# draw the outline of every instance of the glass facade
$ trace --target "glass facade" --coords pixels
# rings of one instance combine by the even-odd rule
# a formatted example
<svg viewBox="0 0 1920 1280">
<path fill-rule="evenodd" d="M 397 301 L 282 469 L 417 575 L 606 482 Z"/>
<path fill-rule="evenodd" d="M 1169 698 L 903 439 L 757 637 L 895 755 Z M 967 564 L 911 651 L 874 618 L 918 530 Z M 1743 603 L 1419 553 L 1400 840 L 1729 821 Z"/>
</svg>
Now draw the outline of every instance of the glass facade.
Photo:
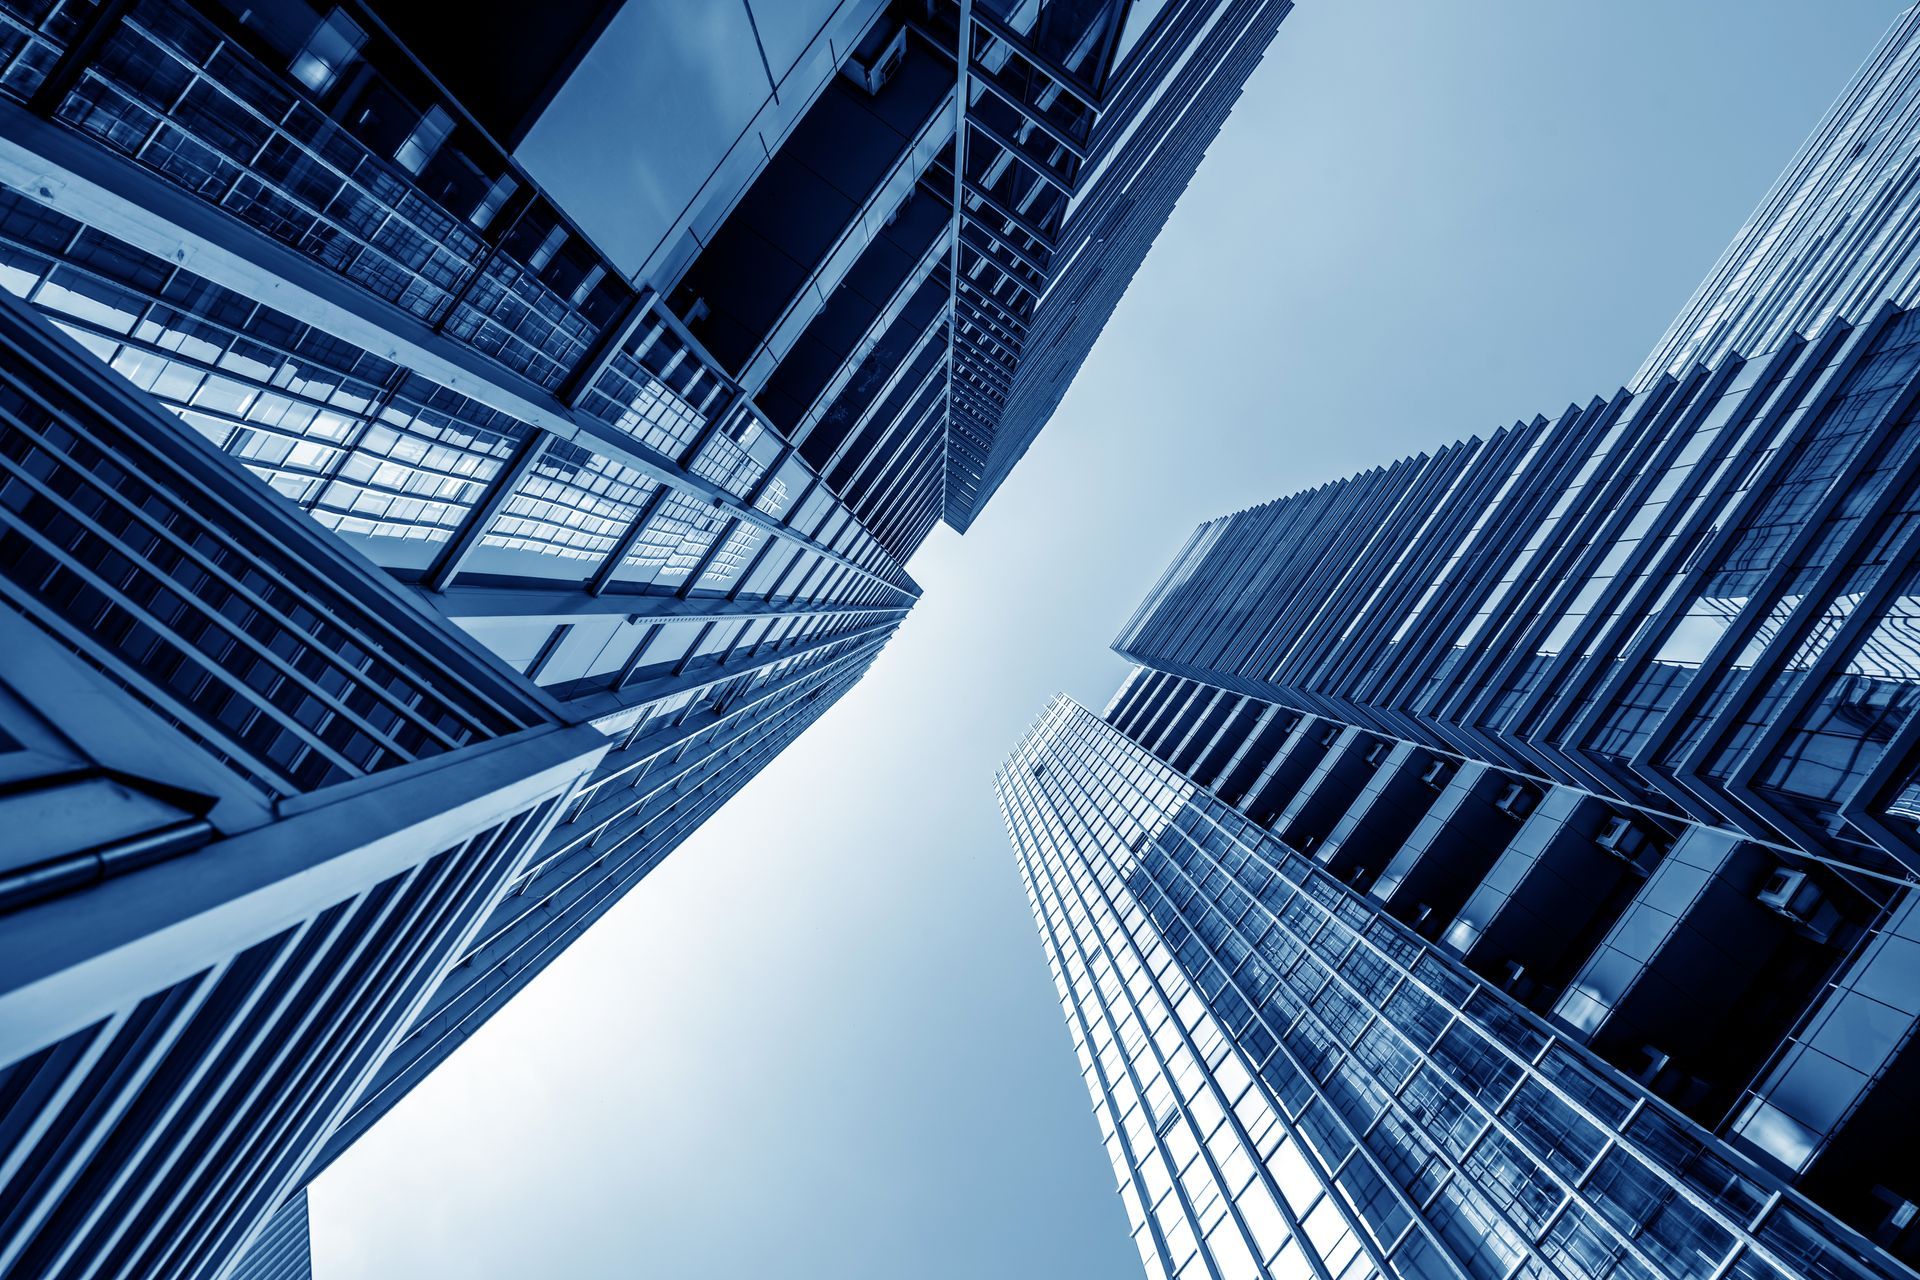
<svg viewBox="0 0 1920 1280">
<path fill-rule="evenodd" d="M 1082 707 L 1062 698 L 1049 708 L 1000 771 L 996 788 L 1139 1251 L 1149 1277 L 1451 1277 L 1900 1277 L 1905 1270 L 1716 1138 L 1306 856 Z"/>
<path fill-rule="evenodd" d="M 717 9 L 565 0 L 449 36 L 417 6 L 374 0 L 0 0 L 0 312 L 18 347 L 85 364 L 90 410 L 0 413 L 0 588 L 34 646 L 0 644 L 0 743 L 36 786 L 26 847 L 0 856 L 1 944 L 24 948 L 0 990 L 0 1054 L 0 1272 L 40 1275 L 222 1275 L 255 1233 L 274 1267 L 300 1188 L 861 678 L 920 595 L 904 563 L 941 519 L 963 529 L 1043 423 L 1289 6 L 1286 0 L 989 4 L 760 3 Z M 93 732 L 50 752 L 13 746 L 71 735 L 77 707 L 93 708 L 137 744 L 184 743 L 125 768 Z M 317 876 L 286 852 L 324 812 L 362 873 Z M 153 885 L 127 936 L 90 940 L 76 913 Z M 77 783 L 41 758 L 98 763 Z M 166 472 L 154 452 L 196 459 L 190 476 Z M 60 814 L 101 802 L 102 830 Z M 604 119 L 636 121 L 610 151 Z M 165 780 L 119 797 L 117 778 Z M 49 662 L 87 673 L 45 684 Z"/>
<path fill-rule="evenodd" d="M 320 1144 L 516 882 L 608 748 L 601 732 L 575 723 L 448 623 L 412 608 L 401 586 L 260 485 L 190 428 L 8 296 L 0 302 L 0 788 L 0 1202 L 0 1271 L 10 1275 L 196 1275 L 217 1272 L 311 1173 Z"/>
<path fill-rule="evenodd" d="M 1920 541 L 1920 334 L 1911 197 L 1920 9 L 1902 15 L 1627 389 L 1203 524 L 1187 541 L 1113 644 L 1135 667 L 1102 716 L 1057 702 L 1001 772 L 999 794 L 1149 1275 L 1897 1276 L 1920 1261 L 1920 748 Z"/>
</svg>

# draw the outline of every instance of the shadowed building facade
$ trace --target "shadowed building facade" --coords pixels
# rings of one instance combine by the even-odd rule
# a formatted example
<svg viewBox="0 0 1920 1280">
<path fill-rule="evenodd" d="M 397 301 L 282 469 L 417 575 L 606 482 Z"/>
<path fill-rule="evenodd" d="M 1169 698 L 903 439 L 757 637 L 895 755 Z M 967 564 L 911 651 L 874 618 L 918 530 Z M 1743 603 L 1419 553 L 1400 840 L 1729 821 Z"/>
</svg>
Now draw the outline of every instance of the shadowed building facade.
<svg viewBox="0 0 1920 1280">
<path fill-rule="evenodd" d="M 229 1275 L 255 1233 L 286 1267 L 298 1190 L 860 678 L 919 596 L 903 564 L 940 520 L 964 530 L 1050 414 L 1288 8 L 1285 0 L 1070 3 L 629 3 L 481 4 L 449 24 L 445 7 L 394 0 L 317 6 L 300 0 L 0 0 L 0 277 L 7 405 L 0 422 L 0 739 L 6 845 L 0 878 L 0 1272 L 37 1275 Z"/>
<path fill-rule="evenodd" d="M 1136 666 L 1101 717 L 1060 702 L 1005 767 L 998 789 L 1150 1275 L 1664 1276 L 1901 1276 L 1920 1256 L 1920 1126 L 1920 542 L 1920 224 L 1912 208 L 1920 154 L 1920 16 L 1900 19 L 1627 388 L 1200 526 L 1114 642 Z"/>
</svg>

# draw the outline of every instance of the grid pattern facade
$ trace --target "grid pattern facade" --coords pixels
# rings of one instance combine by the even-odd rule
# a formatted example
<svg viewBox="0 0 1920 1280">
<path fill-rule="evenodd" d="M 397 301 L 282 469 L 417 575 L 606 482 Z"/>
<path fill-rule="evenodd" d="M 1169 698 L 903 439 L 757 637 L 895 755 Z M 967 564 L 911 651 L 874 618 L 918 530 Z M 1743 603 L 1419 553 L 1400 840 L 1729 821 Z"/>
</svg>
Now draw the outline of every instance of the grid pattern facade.
<svg viewBox="0 0 1920 1280">
<path fill-rule="evenodd" d="M 1338 1245 L 1329 1264 L 1423 1275 L 1901 1275 L 1920 1258 L 1920 1128 L 1920 654 L 1914 625 L 1920 589 L 1920 334 L 1910 202 L 1920 12 L 1902 15 L 1627 388 L 1204 524 L 1190 537 L 1113 645 L 1137 664 L 1100 720 L 1059 703 L 1002 774 L 1001 791 L 1061 986 L 1120 1171 L 1151 1168 L 1168 1110 L 1157 1101 L 1120 1124 L 1155 1018 L 1098 1032 L 1094 1015 L 1146 984 L 1214 1029 L 1189 1093 L 1212 1161 L 1193 1187 L 1160 1173 L 1132 1214 L 1150 1273 L 1306 1273 L 1269 1228 L 1263 1241 L 1221 1221 L 1271 1221 L 1255 1172 L 1275 1109 L 1321 1156 L 1294 1210 L 1338 1200 L 1367 1265 Z M 1274 1092 L 1210 1135 L 1231 1092 Z M 1220 1217 L 1245 1186 L 1257 1208 Z M 1176 1210 L 1143 1211 L 1174 1183 Z M 1196 1149 L 1189 1134 L 1172 1151 L 1175 1171 Z"/>
<path fill-rule="evenodd" d="M 1015 751 L 997 779 L 997 790 L 1139 1250 L 1149 1276 L 1478 1277 L 1900 1276 L 1903 1269 L 1696 1126 L 1266 830 L 1075 703 L 1057 699 Z"/>
<path fill-rule="evenodd" d="M 986 5 L 893 6 L 873 20 L 844 69 L 792 123 L 783 155 L 765 167 L 660 287 L 676 326 L 713 349 L 712 357 L 660 339 L 661 297 L 623 275 L 509 157 L 459 121 L 460 104 L 434 100 L 411 59 L 372 22 L 319 14 L 292 0 L 251 7 L 172 0 L 94 5 L 78 0 L 23 0 L 0 9 L 0 93 L 254 230 L 509 376 L 672 457 L 736 383 L 751 415 L 801 450 L 894 557 L 904 559 L 940 518 L 964 530 L 1045 423 L 1288 9 L 1288 0 L 1182 0 L 1166 5 L 1045 3 L 1005 20 Z M 742 280 L 740 262 L 767 253 L 769 239 L 783 259 Z M 377 90 L 356 82 L 362 66 L 380 73 Z"/>
<path fill-rule="evenodd" d="M 42 649 L 65 646 L 131 705 L 119 727 L 149 746 L 155 720 L 190 747 L 131 797 L 116 796 L 113 768 L 43 783 L 29 850 L 0 863 L 0 905 L 80 967 L 71 917 L 96 895 L 194 881 L 184 859 L 228 866 L 235 838 L 282 848 L 307 814 L 335 811 L 342 839 L 412 856 L 288 910 L 293 932 L 247 935 L 239 901 L 195 900 L 200 966 L 168 979 L 129 972 L 94 1026 L 47 1025 L 10 1042 L 0 1174 L 8 1175 L 7 1265 L 51 1273 L 223 1275 L 263 1228 L 259 1267 L 285 1262 L 276 1209 L 544 966 L 865 672 L 920 593 L 902 564 L 940 518 L 963 528 L 1045 419 L 1287 7 L 1278 0 L 1043 2 L 1004 20 L 993 5 L 826 5 L 821 76 L 773 109 L 747 151 L 725 155 L 642 274 L 622 268 L 496 139 L 526 139 L 532 114 L 499 128 L 493 100 L 453 101 L 444 85 L 475 82 L 381 0 L 0 0 L 0 289 L 120 379 L 112 409 L 76 432 L 9 400 L 4 590 Z M 0 687 L 0 719 L 77 759 L 57 697 L 14 716 Z M 49 815 L 57 800 L 117 817 L 105 845 Z M 394 895 L 419 894 L 405 942 L 373 946 Z M 231 1149 L 197 1167 L 198 1122 L 229 1116 Z M 205 1084 L 164 1128 L 152 1100 L 190 1076 Z M 0 645 L 8 688 L 38 687 L 20 649 Z M 29 1003 L 64 973 L 48 958 L 11 995 Z M 339 1017 L 278 1023 L 281 996 Z M 421 776 L 472 778 L 438 806 Z M 239 1020 L 166 1020 L 201 1004 Z M 302 530 L 293 542 L 250 539 L 254 527 Z M 159 456 L 179 446 L 195 463 L 180 476 Z"/>
<path fill-rule="evenodd" d="M 9 298 L 0 307 L 5 376 L 0 391 L 0 555 L 9 607 L 0 617 L 0 820 L 8 832 L 0 873 L 0 1272 L 33 1276 L 218 1274 L 313 1169 L 328 1135 L 525 866 L 606 746 L 590 727 L 568 728 L 547 702 L 443 623 L 413 612 L 394 583 L 264 491 L 204 440 Z"/>
<path fill-rule="evenodd" d="M 771 168 L 752 186 L 669 296 L 800 448 L 892 548 L 913 548 L 939 519 L 965 530 L 1049 417 L 1289 8 L 1288 0 L 1180 0 L 1164 5 L 1047 3 L 1013 8 L 941 0 L 931 5 L 892 5 L 867 33 L 853 59 L 872 101 L 855 90 L 828 105 L 837 120 L 869 112 L 885 120 L 892 150 L 864 165 L 815 144 L 815 119 L 802 118 L 788 146 L 812 176 Z M 729 255 L 745 245 L 823 264 L 811 277 L 768 255 L 769 274 L 786 273 L 786 285 L 730 280 Z M 765 211 L 799 207 L 824 185 L 837 212 L 810 236 Z M 860 205 L 859 221 L 844 219 L 845 202 Z"/>
</svg>

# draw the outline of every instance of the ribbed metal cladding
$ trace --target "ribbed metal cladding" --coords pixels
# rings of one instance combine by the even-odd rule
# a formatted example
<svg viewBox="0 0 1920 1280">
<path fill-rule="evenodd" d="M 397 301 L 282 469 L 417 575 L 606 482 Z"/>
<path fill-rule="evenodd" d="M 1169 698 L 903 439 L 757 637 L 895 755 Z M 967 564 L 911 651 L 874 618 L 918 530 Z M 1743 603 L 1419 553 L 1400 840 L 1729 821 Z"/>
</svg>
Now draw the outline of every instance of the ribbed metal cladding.
<svg viewBox="0 0 1920 1280">
<path fill-rule="evenodd" d="M 232 1280 L 313 1280 L 308 1197 L 303 1192 L 290 1200 L 277 1211 L 247 1254 L 243 1263 L 232 1275 Z"/>
<path fill-rule="evenodd" d="M 413 610 L 398 587 L 17 301 L 0 303 L 0 571 L 9 608 L 0 615 L 0 823 L 8 831 L 0 866 L 8 890 L 0 953 L 0 1272 L 23 1275 L 216 1276 L 312 1170 L 328 1135 L 520 872 L 606 744 L 591 727 L 566 727 L 554 706 L 443 622 Z"/>
<path fill-rule="evenodd" d="M 1123 1185 L 1149 1274 L 1566 1276 L 1907 1276 L 1920 1250 L 1920 734 L 1920 335 L 1911 198 L 1920 11 L 1903 14 L 1628 387 L 1200 525 L 1113 643 L 1137 664 L 1100 717 L 1057 703 L 1000 775 L 1001 793 Z M 1419 1028 L 1397 1018 L 1409 982 L 1450 1012 Z M 1123 1123 L 1145 1070 L 1186 1081 Z M 1203 1063 L 1184 1068 L 1153 1009 L 1185 1004 L 1178 1037 Z M 1504 1049 L 1455 1055 L 1447 1043 L 1466 1024 Z M 1165 1154 L 1177 1170 L 1200 1143 L 1209 1158 L 1143 1185 Z M 1267 1175 L 1299 1189 L 1287 1205 L 1262 1200 Z M 1207 1133 L 1226 1106 L 1249 1108 L 1236 1128 Z M 1300 1163 L 1275 1153 L 1303 1143 L 1328 1158 Z"/>
<path fill-rule="evenodd" d="M 1161 671 L 1192 677 L 1671 813 L 1732 824 L 1752 835 L 1886 873 L 1920 865 L 1913 825 L 1895 811 L 1911 779 L 1895 752 L 1912 701 L 1901 692 L 1916 670 L 1906 582 L 1908 514 L 1919 502 L 1920 315 L 1890 312 L 1785 348 L 1696 373 L 1645 401 L 1619 397 L 1602 415 L 1570 411 L 1555 424 L 1510 432 L 1513 447 L 1467 444 L 1210 523 L 1197 533 L 1116 642 L 1118 652 Z M 1348 528 L 1396 531 L 1389 555 L 1373 533 L 1349 540 Z"/>
<path fill-rule="evenodd" d="M 533 809 L 262 942 L 5 1069 L 0 1092 L 10 1103 L 0 1121 L 8 1154 L 0 1198 L 10 1209 L 0 1227 L 0 1266 L 21 1275 L 211 1275 L 248 1240 L 251 1229 L 301 1178 L 333 1124 L 405 1024 L 407 1013 L 452 961 L 461 919 L 496 897 L 547 814 Z"/>
<path fill-rule="evenodd" d="M 1539 422 L 1211 522 L 1193 536 L 1114 646 L 1144 667 L 1107 713 L 1116 728 L 1482 976 L 1782 1178 L 1910 1260 L 1915 1186 L 1906 1160 L 1919 1090 L 1920 983 L 1912 970 L 1920 847 L 1913 796 L 1920 767 L 1920 534 L 1920 314 L 1891 307 L 1751 358 L 1740 357 Z M 1386 554 L 1354 530 L 1402 529 Z"/>
</svg>

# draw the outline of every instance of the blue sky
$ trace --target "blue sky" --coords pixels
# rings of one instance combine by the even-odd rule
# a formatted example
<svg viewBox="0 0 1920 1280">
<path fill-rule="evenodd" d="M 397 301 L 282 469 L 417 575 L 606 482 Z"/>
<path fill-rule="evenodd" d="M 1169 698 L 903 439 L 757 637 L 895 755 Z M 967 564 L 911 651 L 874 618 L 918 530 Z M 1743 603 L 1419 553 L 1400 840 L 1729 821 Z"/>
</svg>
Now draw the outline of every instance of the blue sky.
<svg viewBox="0 0 1920 1280">
<path fill-rule="evenodd" d="M 1101 707 L 1125 671 L 1105 645 L 1197 521 L 1615 389 L 1627 377 L 1900 6 L 1887 0 L 1456 0 L 1301 0 L 1047 431 L 964 540 L 940 529 L 910 567 L 927 594 L 871 675 L 321 1178 L 312 1195 L 319 1280 L 360 1277 L 1065 1278 L 1139 1274 L 991 789 L 994 767 L 1055 690 Z"/>
</svg>

